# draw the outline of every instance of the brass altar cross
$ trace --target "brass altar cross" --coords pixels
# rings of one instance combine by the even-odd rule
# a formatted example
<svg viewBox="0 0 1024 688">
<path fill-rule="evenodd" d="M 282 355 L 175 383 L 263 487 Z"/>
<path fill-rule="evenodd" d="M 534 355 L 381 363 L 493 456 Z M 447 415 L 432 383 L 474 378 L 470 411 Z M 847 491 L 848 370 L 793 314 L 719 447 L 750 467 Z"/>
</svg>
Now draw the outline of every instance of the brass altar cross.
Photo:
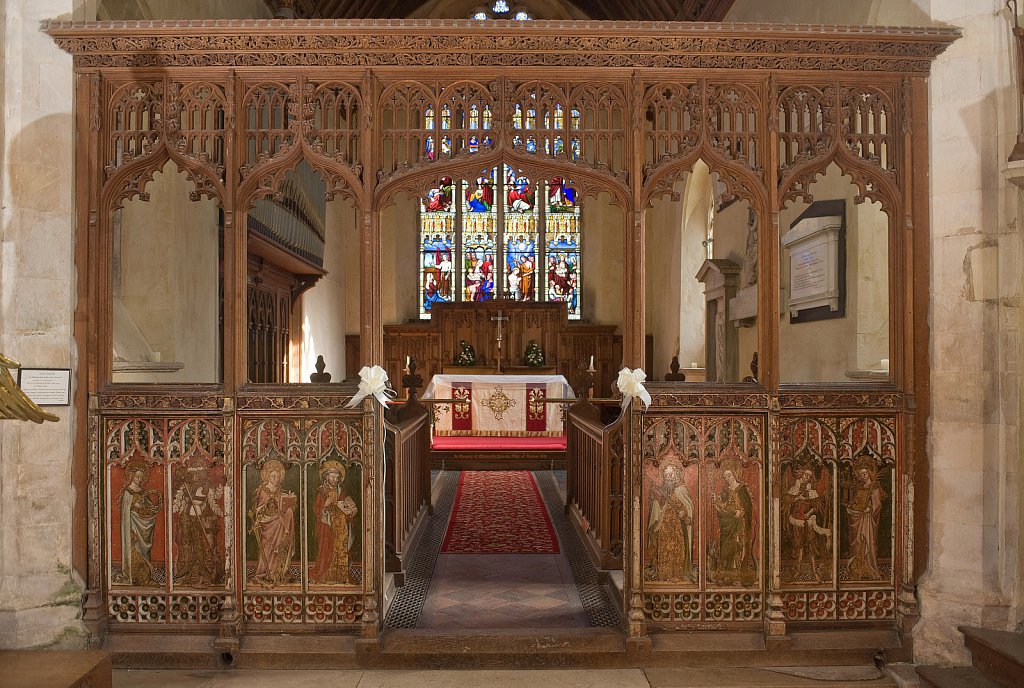
<svg viewBox="0 0 1024 688">
<path fill-rule="evenodd" d="M 497 372 L 501 373 L 502 349 L 503 336 L 502 331 L 502 322 L 510 320 L 508 317 L 503 315 L 503 311 L 499 310 L 498 316 L 490 318 L 492 321 L 496 321 L 498 330 L 496 339 L 497 343 Z"/>
</svg>

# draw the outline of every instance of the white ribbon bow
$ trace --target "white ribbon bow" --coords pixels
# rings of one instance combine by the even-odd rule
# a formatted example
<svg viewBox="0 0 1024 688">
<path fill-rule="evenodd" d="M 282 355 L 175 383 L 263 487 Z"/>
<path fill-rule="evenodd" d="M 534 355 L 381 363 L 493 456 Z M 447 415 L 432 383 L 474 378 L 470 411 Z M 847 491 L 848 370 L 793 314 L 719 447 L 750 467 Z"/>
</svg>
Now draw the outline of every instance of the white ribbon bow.
<svg viewBox="0 0 1024 688">
<path fill-rule="evenodd" d="M 646 380 L 646 373 L 640 368 L 633 370 L 624 367 L 619 373 L 616 383 L 616 387 L 622 392 L 623 396 L 621 407 L 625 408 L 633 398 L 639 398 L 644 404 L 644 409 L 647 410 L 652 400 L 650 395 L 642 383 Z"/>
<path fill-rule="evenodd" d="M 359 372 L 360 381 L 356 395 L 346 404 L 347 408 L 355 407 L 366 397 L 372 395 L 386 408 L 389 401 L 396 397 L 397 393 L 388 386 L 389 380 L 386 371 L 377 364 L 371 367 L 363 366 Z"/>
</svg>

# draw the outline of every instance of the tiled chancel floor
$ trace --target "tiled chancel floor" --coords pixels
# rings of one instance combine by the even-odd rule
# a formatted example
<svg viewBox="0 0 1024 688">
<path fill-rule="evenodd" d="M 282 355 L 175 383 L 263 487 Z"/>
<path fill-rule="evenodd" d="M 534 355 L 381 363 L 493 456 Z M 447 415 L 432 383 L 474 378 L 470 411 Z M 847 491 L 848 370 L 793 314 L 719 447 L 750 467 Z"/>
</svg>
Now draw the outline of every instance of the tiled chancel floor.
<svg viewBox="0 0 1024 688">
<path fill-rule="evenodd" d="M 550 628 L 575 628 L 593 626 L 618 626 L 618 616 L 597 580 L 582 543 L 577 538 L 564 513 L 564 472 L 537 471 L 535 476 L 559 541 L 560 554 L 452 554 L 439 552 L 451 511 L 459 473 L 443 472 L 432 475 L 435 485 L 435 509 L 419 547 L 412 555 L 404 586 L 398 590 L 387 616 L 387 625 L 392 628 L 422 628 L 442 631 L 455 630 Z"/>
<path fill-rule="evenodd" d="M 567 628 L 590 626 L 569 565 L 563 553 L 565 548 L 561 543 L 557 554 L 486 554 L 438 553 L 425 602 L 416 624 L 418 628 L 438 629 Z M 539 480 L 546 479 L 542 472 L 537 474 Z"/>
<path fill-rule="evenodd" d="M 417 623 L 417 628 L 456 629 L 547 628 L 586 627 L 590 625 L 567 562 L 562 554 L 443 554 L 438 555 L 427 597 Z"/>
</svg>

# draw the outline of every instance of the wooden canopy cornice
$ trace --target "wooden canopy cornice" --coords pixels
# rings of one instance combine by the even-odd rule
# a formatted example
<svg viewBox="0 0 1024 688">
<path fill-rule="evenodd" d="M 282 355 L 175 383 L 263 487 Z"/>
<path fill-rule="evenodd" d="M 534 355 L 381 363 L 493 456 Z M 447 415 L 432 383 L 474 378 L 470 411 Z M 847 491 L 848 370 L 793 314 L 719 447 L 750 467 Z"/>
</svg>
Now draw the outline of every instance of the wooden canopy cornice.
<svg viewBox="0 0 1024 688">
<path fill-rule="evenodd" d="M 75 23 L 54 21 L 42 25 L 60 47 L 72 54 L 77 68 L 340 66 L 349 67 L 454 67 L 458 66 L 749 69 L 908 73 L 928 73 L 931 61 L 961 34 L 957 29 L 715 23 L 558 21 L 529 22 L 449 20 L 248 20 L 105 22 Z"/>
</svg>

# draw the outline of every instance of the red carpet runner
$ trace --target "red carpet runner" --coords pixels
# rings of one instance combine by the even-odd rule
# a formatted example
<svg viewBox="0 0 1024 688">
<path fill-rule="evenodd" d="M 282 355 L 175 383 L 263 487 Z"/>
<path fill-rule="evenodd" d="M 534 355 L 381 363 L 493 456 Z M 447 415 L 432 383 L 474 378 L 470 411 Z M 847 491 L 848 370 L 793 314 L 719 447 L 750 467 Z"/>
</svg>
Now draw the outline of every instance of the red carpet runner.
<svg viewBox="0 0 1024 688">
<path fill-rule="evenodd" d="M 551 522 L 532 474 L 528 471 L 462 471 L 452 513 L 441 551 L 447 553 L 559 553 L 558 543 Z"/>
</svg>

